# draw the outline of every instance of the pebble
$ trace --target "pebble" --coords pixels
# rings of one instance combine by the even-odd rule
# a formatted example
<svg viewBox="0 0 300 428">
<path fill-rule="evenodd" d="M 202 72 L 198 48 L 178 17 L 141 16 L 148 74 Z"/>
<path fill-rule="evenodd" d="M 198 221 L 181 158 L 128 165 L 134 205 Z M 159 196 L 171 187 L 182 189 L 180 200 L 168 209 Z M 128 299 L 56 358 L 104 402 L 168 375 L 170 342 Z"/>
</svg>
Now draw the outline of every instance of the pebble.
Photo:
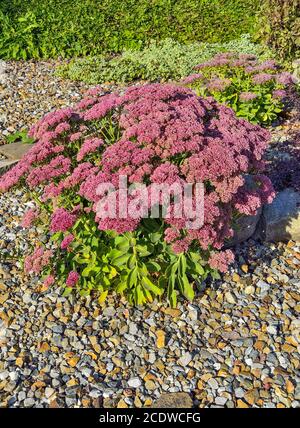
<svg viewBox="0 0 300 428">
<path fill-rule="evenodd" d="M 81 99 L 83 94 L 89 86 L 81 82 L 74 82 L 63 80 L 55 75 L 55 68 L 62 62 L 58 60 L 42 61 L 32 61 L 7 61 L 5 68 L 5 80 L 0 78 L 1 91 L 0 92 L 0 144 L 5 142 L 5 136 L 21 130 L 27 129 L 46 113 L 54 109 L 67 106 Z"/>
<path fill-rule="evenodd" d="M 178 363 L 183 366 L 187 366 L 192 360 L 192 355 L 190 353 L 186 353 L 184 354 L 179 358 Z"/>
<path fill-rule="evenodd" d="M 215 401 L 216 405 L 224 406 L 228 399 L 225 397 L 216 397 Z"/>
<path fill-rule="evenodd" d="M 142 383 L 140 379 L 136 377 L 134 378 L 132 378 L 128 380 L 128 386 L 132 388 L 138 388 L 140 387 Z"/>
<path fill-rule="evenodd" d="M 219 385 L 216 379 L 212 378 L 210 378 L 207 383 L 208 383 L 208 384 L 211 388 L 215 390 L 218 389 Z"/>
<path fill-rule="evenodd" d="M 24 407 L 33 407 L 35 404 L 35 400 L 32 398 L 26 398 L 24 401 Z"/>
</svg>

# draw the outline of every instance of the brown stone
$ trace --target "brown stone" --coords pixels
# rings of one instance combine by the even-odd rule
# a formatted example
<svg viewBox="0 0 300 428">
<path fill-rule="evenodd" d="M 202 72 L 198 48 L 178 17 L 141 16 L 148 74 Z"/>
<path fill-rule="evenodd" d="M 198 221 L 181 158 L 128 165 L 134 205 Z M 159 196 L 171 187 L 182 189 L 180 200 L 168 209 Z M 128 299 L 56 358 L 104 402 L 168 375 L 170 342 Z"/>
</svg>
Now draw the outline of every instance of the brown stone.
<svg viewBox="0 0 300 428">
<path fill-rule="evenodd" d="M 156 333 L 157 339 L 156 344 L 158 349 L 163 348 L 165 345 L 165 332 L 162 330 L 157 330 Z"/>
<path fill-rule="evenodd" d="M 0 146 L 0 154 L 4 155 L 8 160 L 12 160 L 14 161 L 19 160 L 30 150 L 33 145 L 31 144 L 26 144 L 18 142 L 14 142 L 16 143 L 5 144 Z"/>
<path fill-rule="evenodd" d="M 151 407 L 154 408 L 190 408 L 193 406 L 193 402 L 191 398 L 188 393 L 180 392 L 176 393 L 164 393 L 155 401 Z"/>
<path fill-rule="evenodd" d="M 6 294 L 0 294 L 0 304 L 4 304 L 9 297 L 9 293 L 4 293 Z"/>
<path fill-rule="evenodd" d="M 293 393 L 295 388 L 293 384 L 290 380 L 286 380 L 286 387 L 288 394 L 292 394 Z"/>
<path fill-rule="evenodd" d="M 249 408 L 248 404 L 243 401 L 244 400 L 238 399 L 237 402 L 237 407 L 240 408 Z"/>
<path fill-rule="evenodd" d="M 175 318 L 175 317 L 179 317 L 180 316 L 182 312 L 178 309 L 166 308 L 164 312 L 167 315 L 169 315 Z"/>
<path fill-rule="evenodd" d="M 251 405 L 255 404 L 259 399 L 259 393 L 257 389 L 253 389 L 251 390 L 246 392 L 244 396 L 244 399 Z"/>
</svg>

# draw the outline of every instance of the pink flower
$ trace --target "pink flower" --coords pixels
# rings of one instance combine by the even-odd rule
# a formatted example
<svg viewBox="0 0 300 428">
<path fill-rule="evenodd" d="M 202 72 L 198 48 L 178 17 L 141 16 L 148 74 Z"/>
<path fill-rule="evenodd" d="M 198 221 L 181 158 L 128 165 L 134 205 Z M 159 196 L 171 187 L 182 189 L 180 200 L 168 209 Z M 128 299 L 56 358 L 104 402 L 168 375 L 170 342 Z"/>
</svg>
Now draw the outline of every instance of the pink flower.
<svg viewBox="0 0 300 428">
<path fill-rule="evenodd" d="M 35 249 L 34 253 L 26 257 L 25 260 L 24 264 L 25 272 L 30 273 L 34 273 L 38 274 L 42 271 L 45 266 L 49 265 L 50 261 L 52 257 L 52 251 L 50 250 L 45 250 L 41 247 L 39 247 Z"/>
<path fill-rule="evenodd" d="M 287 96 L 287 92 L 284 90 L 274 90 L 272 94 L 272 97 L 275 98 L 281 99 L 286 97 Z"/>
<path fill-rule="evenodd" d="M 252 92 L 241 92 L 239 96 L 240 100 L 243 101 L 251 101 L 256 98 L 257 98 L 257 94 Z"/>
<path fill-rule="evenodd" d="M 31 208 L 24 214 L 21 225 L 24 228 L 29 228 L 38 217 L 39 215 L 39 210 L 35 208 L 33 209 Z"/>
<path fill-rule="evenodd" d="M 87 154 L 95 152 L 100 146 L 104 144 L 103 140 L 98 138 L 93 138 L 95 139 L 87 139 L 82 145 L 77 155 L 77 161 L 81 161 Z"/>
<path fill-rule="evenodd" d="M 175 215 L 178 204 L 174 200 L 166 206 L 168 216 L 165 220 L 165 240 L 172 245 L 175 252 L 186 252 L 191 244 L 204 250 L 215 251 L 222 248 L 226 238 L 232 236 L 232 220 L 235 209 L 245 214 L 253 213 L 264 203 L 269 202 L 273 196 L 272 186 L 263 175 L 255 175 L 255 188 L 248 189 L 245 183 L 247 174 L 260 174 L 263 166 L 263 155 L 270 137 L 267 130 L 236 117 L 233 110 L 216 102 L 213 97 L 200 98 L 191 89 L 174 84 L 154 84 L 131 86 L 123 91 L 105 94 L 98 88 L 89 92 L 88 96 L 73 109 L 64 109 L 48 114 L 32 128 L 31 134 L 37 141 L 19 163 L 0 178 L 0 189 L 5 190 L 22 181 L 34 189 L 39 188 L 43 193 L 44 202 L 56 197 L 61 208 L 56 209 L 51 218 L 50 230 L 65 232 L 73 227 L 79 215 L 93 217 L 99 230 L 113 230 L 119 233 L 138 229 L 142 218 L 153 205 L 147 198 L 137 217 L 117 210 L 115 218 L 98 215 L 97 207 L 99 203 L 110 204 L 114 195 L 120 201 L 119 177 L 124 174 L 128 179 L 128 183 L 143 183 L 150 191 L 158 184 L 178 184 L 180 190 L 187 184 L 204 183 L 204 225 L 198 229 L 186 229 L 186 223 L 189 218 L 184 212 L 179 217 Z M 236 60 L 239 67 L 258 66 L 254 59 L 234 54 L 222 54 L 204 66 L 211 67 L 228 67 Z M 209 83 L 212 91 L 223 90 L 231 82 L 224 79 L 215 79 Z M 109 183 L 115 187 L 109 197 L 97 193 L 98 185 Z M 66 210 L 66 206 L 80 205 L 79 211 Z M 113 131 L 108 139 L 105 121 Z M 248 93 L 240 96 L 246 100 L 254 97 Z M 62 246 L 68 248 L 69 234 Z M 33 269 L 41 268 L 38 261 Z M 28 266 L 32 267 L 32 260 L 28 260 Z M 88 155 L 89 162 L 83 162 Z M 159 195 L 156 202 L 161 203 Z"/>
<path fill-rule="evenodd" d="M 73 142 L 79 140 L 82 136 L 82 132 L 80 131 L 78 132 L 77 132 L 73 134 L 70 135 L 70 141 Z"/>
<path fill-rule="evenodd" d="M 67 122 L 63 122 L 59 124 L 58 124 L 56 128 L 55 129 L 55 133 L 58 135 L 63 133 L 69 131 L 71 127 L 69 123 Z"/>
<path fill-rule="evenodd" d="M 51 218 L 51 222 L 50 227 L 51 232 L 56 232 L 60 231 L 64 232 L 71 228 L 74 224 L 77 218 L 76 215 L 74 215 L 67 211 L 66 209 L 62 208 L 57 208 L 55 212 L 53 214 Z"/>
<path fill-rule="evenodd" d="M 174 241 L 179 238 L 180 234 L 178 230 L 172 227 L 165 229 L 165 241 L 169 243 Z"/>
<path fill-rule="evenodd" d="M 228 271 L 228 265 L 232 263 L 234 260 L 234 255 L 232 251 L 231 250 L 227 250 L 225 251 L 219 252 L 217 253 L 215 252 L 211 254 L 209 259 L 208 262 L 211 268 L 218 270 L 224 273 Z"/>
<path fill-rule="evenodd" d="M 53 275 L 48 275 L 45 279 L 43 285 L 48 288 L 49 287 L 55 283 L 55 279 Z"/>
<path fill-rule="evenodd" d="M 266 73 L 261 73 L 254 75 L 252 78 L 253 83 L 256 84 L 262 84 L 267 82 L 273 79 L 274 79 L 274 75 Z"/>
<path fill-rule="evenodd" d="M 35 187 L 44 182 L 49 180 L 49 179 L 58 177 L 65 174 L 70 171 L 71 160 L 61 155 L 60 155 L 50 161 L 48 165 L 46 165 L 39 167 L 33 168 L 29 174 L 27 178 L 27 182 L 31 188 Z"/>
<path fill-rule="evenodd" d="M 230 79 L 220 78 L 215 78 L 208 82 L 207 87 L 208 90 L 213 91 L 221 92 L 225 90 L 227 87 L 231 85 L 231 83 Z"/>
<path fill-rule="evenodd" d="M 62 248 L 60 249 L 68 249 L 69 245 L 73 242 L 74 239 L 74 235 L 72 234 L 68 234 L 70 235 L 65 236 L 61 243 L 60 247 Z"/>
<path fill-rule="evenodd" d="M 78 281 L 80 277 L 78 273 L 75 271 L 71 271 L 68 275 L 66 282 L 66 285 L 69 287 L 74 287 Z"/>
<path fill-rule="evenodd" d="M 295 80 L 293 76 L 288 72 L 283 72 L 281 73 L 276 75 L 276 82 L 283 85 L 289 85 L 295 83 Z"/>
<path fill-rule="evenodd" d="M 188 76 L 181 80 L 182 83 L 188 85 L 193 83 L 197 80 L 203 79 L 204 76 L 200 73 L 195 73 Z"/>
<path fill-rule="evenodd" d="M 179 239 L 175 241 L 172 245 L 172 249 L 176 255 L 177 254 L 184 253 L 188 251 L 190 244 L 191 243 L 189 239 L 185 238 L 181 239 Z"/>
</svg>

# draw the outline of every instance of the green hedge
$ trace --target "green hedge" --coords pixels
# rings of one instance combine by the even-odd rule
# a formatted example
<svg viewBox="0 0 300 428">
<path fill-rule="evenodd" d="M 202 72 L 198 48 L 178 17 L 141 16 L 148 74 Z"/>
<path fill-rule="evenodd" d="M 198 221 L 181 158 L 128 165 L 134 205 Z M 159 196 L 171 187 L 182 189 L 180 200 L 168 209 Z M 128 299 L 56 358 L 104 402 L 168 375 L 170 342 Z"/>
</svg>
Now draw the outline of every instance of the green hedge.
<svg viewBox="0 0 300 428">
<path fill-rule="evenodd" d="M 300 57 L 300 0 L 263 0 L 261 9 L 258 14 L 257 33 L 257 39 L 265 43 L 270 47 L 281 61 L 288 63 Z"/>
<path fill-rule="evenodd" d="M 1 0 L 0 5 L 0 56 L 4 58 L 45 58 L 61 56 L 65 57 L 80 56 L 110 52 L 120 52 L 125 49 L 138 49 L 144 46 L 152 39 L 172 38 L 182 43 L 197 41 L 206 42 L 223 42 L 234 39 L 253 30 L 255 15 L 260 3 L 258 0 L 84 0 L 80 1 L 72 0 Z"/>
</svg>

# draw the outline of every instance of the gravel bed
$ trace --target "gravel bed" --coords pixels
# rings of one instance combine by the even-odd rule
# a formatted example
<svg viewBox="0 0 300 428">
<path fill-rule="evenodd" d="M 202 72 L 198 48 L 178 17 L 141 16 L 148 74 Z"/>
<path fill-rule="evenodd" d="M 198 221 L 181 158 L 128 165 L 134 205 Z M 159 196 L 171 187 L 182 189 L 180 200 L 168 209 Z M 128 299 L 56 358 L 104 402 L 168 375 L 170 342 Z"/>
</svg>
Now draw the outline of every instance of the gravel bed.
<svg viewBox="0 0 300 428">
<path fill-rule="evenodd" d="M 0 402 L 2 407 L 140 407 L 149 406 L 164 392 L 187 392 L 191 394 L 196 407 L 300 407 L 299 360 L 300 305 L 299 284 L 300 246 L 293 243 L 264 246 L 251 240 L 237 249 L 237 260 L 232 270 L 221 280 L 199 290 L 196 300 L 191 304 L 182 300 L 176 309 L 169 309 L 165 303 L 155 303 L 146 307 L 132 308 L 115 296 L 111 296 L 103 307 L 95 299 L 74 297 L 63 298 L 59 289 L 42 290 L 37 279 L 30 279 L 24 275 L 20 256 L 29 251 L 29 242 L 35 243 L 39 231 L 34 228 L 24 231 L 19 225 L 22 214 L 30 205 L 29 196 L 23 190 L 15 190 L 6 195 L 0 195 L 0 245 L 2 257 L 0 269 Z"/>
<path fill-rule="evenodd" d="M 44 290 L 38 280 L 25 275 L 22 268 L 22 258 L 38 240 L 47 243 L 49 238 L 35 228 L 25 230 L 20 227 L 20 218 L 32 203 L 25 188 L 0 195 L 0 407 L 149 407 L 163 393 L 187 392 L 191 395 L 195 407 L 300 407 L 299 353 L 300 349 L 300 292 L 300 244 L 293 243 L 264 245 L 250 240 L 236 249 L 236 261 L 230 272 L 219 281 L 201 285 L 192 304 L 180 299 L 177 309 L 171 309 L 164 303 L 156 302 L 148 306 L 132 308 L 122 299 L 112 295 L 102 307 L 96 300 L 74 296 L 62 297 L 61 290 L 54 287 Z M 87 88 L 84 84 L 64 81 L 53 75 L 55 62 L 38 62 L 7 62 L 7 77 L 0 87 L 0 143 L 5 141 L 5 135 L 28 127 L 49 110 L 76 102 Z M 285 127 L 273 132 L 274 138 L 281 135 Z"/>
<path fill-rule="evenodd" d="M 49 61 L 37 62 L 32 60 L 30 61 L 10 61 L 6 62 L 5 75 L 5 79 L 0 85 L 0 144 L 5 142 L 5 137 L 10 134 L 22 130 L 27 129 L 46 113 L 54 109 L 67 106 L 79 100 L 89 86 L 81 82 L 75 82 L 63 80 L 54 74 L 56 65 L 58 65 L 60 61 Z"/>
</svg>

